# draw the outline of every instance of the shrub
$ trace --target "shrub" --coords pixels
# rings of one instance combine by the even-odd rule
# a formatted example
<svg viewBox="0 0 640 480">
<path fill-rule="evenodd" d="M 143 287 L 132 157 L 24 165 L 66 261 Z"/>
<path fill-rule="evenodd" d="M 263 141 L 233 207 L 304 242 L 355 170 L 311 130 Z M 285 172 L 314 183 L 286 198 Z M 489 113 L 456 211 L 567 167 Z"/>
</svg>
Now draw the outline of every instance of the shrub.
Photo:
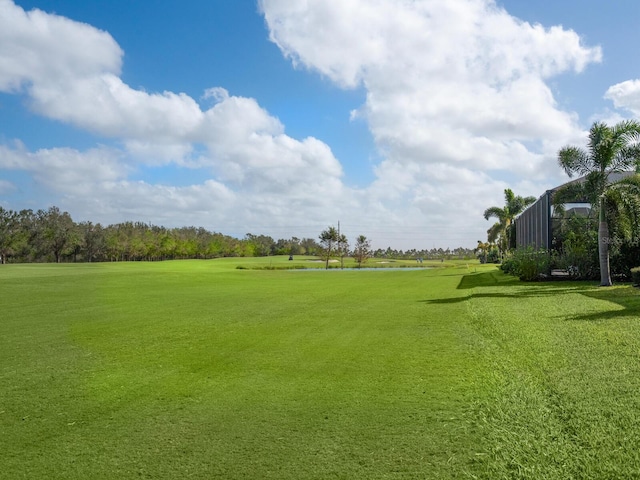
<svg viewBox="0 0 640 480">
<path fill-rule="evenodd" d="M 635 286 L 640 286 L 640 267 L 635 267 L 630 269 L 632 281 Z"/>
<path fill-rule="evenodd" d="M 487 253 L 486 263 L 500 263 L 500 253 L 498 249 L 497 248 L 493 248 Z"/>
<path fill-rule="evenodd" d="M 509 258 L 504 260 L 500 267 L 500 268 L 504 273 L 512 275 L 516 275 L 517 273 L 516 271 L 517 265 L 516 261 L 512 258 Z"/>
<path fill-rule="evenodd" d="M 536 250 L 530 247 L 516 250 L 511 258 L 507 263 L 507 266 L 502 269 L 508 268 L 510 273 L 519 277 L 523 281 L 532 281 L 540 279 L 541 277 L 550 273 L 551 259 L 551 254 L 545 249 Z"/>
<path fill-rule="evenodd" d="M 611 250 L 611 272 L 614 277 L 626 280 L 633 280 L 635 284 L 631 270 L 634 265 L 640 265 L 640 246 L 634 242 L 625 242 L 618 246 L 614 246 Z"/>
<path fill-rule="evenodd" d="M 574 279 L 599 279 L 598 241 L 597 236 L 597 225 L 593 224 L 593 219 L 588 217 L 573 216 L 562 220 L 562 230 L 554 240 L 557 251 L 556 263 L 557 268 L 564 270 Z"/>
<path fill-rule="evenodd" d="M 567 271 L 570 277 L 577 279 L 595 279 L 599 277 L 599 268 L 597 244 L 582 244 L 578 241 L 572 239 L 565 242 L 561 251 L 557 255 L 557 267 Z"/>
</svg>

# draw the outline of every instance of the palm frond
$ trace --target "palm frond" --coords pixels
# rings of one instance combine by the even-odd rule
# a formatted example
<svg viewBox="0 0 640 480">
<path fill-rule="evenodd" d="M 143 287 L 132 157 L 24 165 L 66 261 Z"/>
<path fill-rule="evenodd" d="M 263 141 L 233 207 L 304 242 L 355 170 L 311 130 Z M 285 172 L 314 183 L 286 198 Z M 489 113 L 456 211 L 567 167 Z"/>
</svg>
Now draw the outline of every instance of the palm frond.
<svg viewBox="0 0 640 480">
<path fill-rule="evenodd" d="M 575 175 L 584 175 L 591 171 L 592 167 L 589 154 L 581 148 L 573 146 L 565 146 L 558 152 L 558 161 L 561 168 L 566 172 L 569 177 L 573 177 Z"/>
<path fill-rule="evenodd" d="M 586 195 L 585 197 L 592 203 L 596 203 L 606 190 L 610 176 L 605 172 L 597 170 L 589 173 L 585 178 L 583 182 L 583 186 Z"/>
<path fill-rule="evenodd" d="M 535 197 L 530 197 L 514 196 L 508 204 L 507 202 L 506 208 L 508 211 L 509 216 L 509 220 L 511 220 L 521 213 L 527 206 L 536 201 Z"/>
<path fill-rule="evenodd" d="M 487 239 L 489 243 L 495 243 L 496 241 L 500 236 L 504 230 L 504 228 L 502 224 L 498 222 L 491 227 L 487 230 Z"/>
<path fill-rule="evenodd" d="M 611 222 L 618 234 L 625 239 L 628 240 L 640 232 L 640 175 L 636 174 L 621 179 L 611 184 L 605 194 L 605 198 Z"/>
<path fill-rule="evenodd" d="M 565 185 L 555 190 L 552 196 L 552 204 L 558 206 L 568 203 L 579 203 L 591 200 L 583 182 L 574 182 Z"/>
<path fill-rule="evenodd" d="M 633 120 L 626 120 L 620 122 L 609 128 L 612 136 L 618 146 L 624 146 L 633 143 L 637 143 L 640 138 L 640 122 Z"/>
<path fill-rule="evenodd" d="M 505 201 L 505 205 L 508 205 L 514 201 L 516 197 L 513 191 L 509 188 L 508 188 L 504 190 Z"/>
<path fill-rule="evenodd" d="M 629 193 L 636 192 L 640 192 L 640 174 L 636 173 L 621 178 L 615 182 L 611 182 L 611 187 L 615 188 L 619 188 L 626 189 Z"/>
<path fill-rule="evenodd" d="M 616 172 L 628 170 L 636 163 L 637 155 L 637 147 L 640 143 L 640 123 L 632 120 L 626 120 L 618 123 L 610 127 L 602 123 L 596 123 L 592 128 L 590 134 L 590 148 L 594 157 L 595 163 L 599 166 L 601 171 Z"/>
<path fill-rule="evenodd" d="M 492 206 L 494 207 L 487 208 L 484 213 L 484 216 L 485 220 L 490 220 L 488 219 L 494 217 L 497 218 L 501 223 L 505 221 L 506 221 L 506 213 L 504 208 L 496 207 L 498 206 Z"/>
<path fill-rule="evenodd" d="M 619 149 L 613 158 L 610 169 L 612 171 L 620 172 L 635 169 L 640 165 L 640 144 L 631 143 Z"/>
<path fill-rule="evenodd" d="M 590 155 L 591 167 L 589 171 L 593 171 L 597 169 L 604 172 L 608 169 L 613 157 L 614 151 L 614 138 L 612 128 L 601 122 L 595 122 L 592 126 L 589 133 L 589 140 L 588 144 Z"/>
</svg>

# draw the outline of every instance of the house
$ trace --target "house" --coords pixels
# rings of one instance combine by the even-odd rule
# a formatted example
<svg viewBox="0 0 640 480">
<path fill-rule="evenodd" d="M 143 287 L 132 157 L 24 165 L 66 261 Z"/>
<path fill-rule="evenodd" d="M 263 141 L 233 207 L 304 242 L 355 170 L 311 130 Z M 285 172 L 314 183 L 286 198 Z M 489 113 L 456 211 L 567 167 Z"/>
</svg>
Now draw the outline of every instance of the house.
<svg viewBox="0 0 640 480">
<path fill-rule="evenodd" d="M 584 182 L 586 177 L 581 177 L 549 190 L 542 195 L 514 220 L 516 235 L 516 248 L 531 247 L 538 249 L 549 249 L 553 244 L 553 233 L 555 227 L 563 217 L 573 214 L 588 216 L 591 211 L 591 204 L 584 199 L 577 199 L 573 202 L 564 205 L 564 209 L 553 208 L 553 196 L 555 192 L 566 185 L 573 183 Z M 636 172 L 623 172 L 610 175 L 610 181 L 616 181 Z"/>
</svg>

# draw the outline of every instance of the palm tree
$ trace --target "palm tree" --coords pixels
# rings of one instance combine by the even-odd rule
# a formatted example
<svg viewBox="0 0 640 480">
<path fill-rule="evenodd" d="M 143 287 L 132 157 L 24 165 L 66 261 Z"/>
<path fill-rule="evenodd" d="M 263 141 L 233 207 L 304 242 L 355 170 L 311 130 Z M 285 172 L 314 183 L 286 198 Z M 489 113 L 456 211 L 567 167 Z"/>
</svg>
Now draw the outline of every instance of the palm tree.
<svg viewBox="0 0 640 480">
<path fill-rule="evenodd" d="M 529 196 L 528 197 L 516 196 L 511 189 L 504 189 L 505 201 L 505 205 L 502 207 L 493 206 L 485 210 L 484 217 L 487 221 L 494 216 L 498 221 L 491 227 L 487 231 L 489 243 L 497 242 L 500 251 L 503 253 L 511 247 L 512 233 L 511 226 L 515 217 L 523 211 L 529 205 L 536 201 L 535 197 Z"/>
<path fill-rule="evenodd" d="M 570 177 L 577 175 L 584 177 L 583 181 L 570 183 L 557 192 L 553 203 L 563 204 L 572 197 L 589 200 L 599 213 L 598 240 L 599 263 L 601 278 L 601 286 L 612 286 L 609 263 L 609 244 L 611 243 L 608 220 L 608 211 L 616 210 L 621 218 L 625 218 L 627 226 L 634 226 L 633 218 L 636 214 L 640 196 L 640 177 L 636 174 L 624 176 L 620 175 L 637 168 L 640 157 L 640 123 L 633 121 L 623 121 L 613 126 L 609 126 L 601 122 L 594 123 L 589 132 L 587 149 L 573 146 L 563 147 L 558 154 L 558 160 L 560 165 Z M 625 226 L 625 221 L 620 221 L 620 227 Z"/>
<path fill-rule="evenodd" d="M 487 260 L 488 252 L 490 248 L 490 243 L 485 243 L 478 239 L 477 244 L 477 249 L 476 247 L 475 252 L 478 256 L 478 257 L 481 261 L 481 263 L 487 263 Z"/>
</svg>

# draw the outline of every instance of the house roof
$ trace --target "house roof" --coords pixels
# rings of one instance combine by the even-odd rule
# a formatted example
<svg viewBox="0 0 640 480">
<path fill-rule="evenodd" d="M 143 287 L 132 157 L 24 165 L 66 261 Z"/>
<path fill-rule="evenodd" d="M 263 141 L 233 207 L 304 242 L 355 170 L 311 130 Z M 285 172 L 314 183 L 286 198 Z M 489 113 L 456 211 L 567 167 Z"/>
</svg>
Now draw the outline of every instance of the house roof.
<svg viewBox="0 0 640 480">
<path fill-rule="evenodd" d="M 531 204 L 522 212 L 516 217 L 516 219 L 522 216 L 528 210 L 532 208 L 543 198 L 548 196 L 552 197 L 554 193 L 565 186 L 577 183 L 582 183 L 586 181 L 587 176 L 583 176 L 572 180 L 548 190 L 538 198 L 535 202 Z M 614 182 L 632 175 L 636 174 L 636 171 L 627 171 L 623 172 L 614 172 L 609 175 L 609 179 Z M 576 199 L 570 203 L 586 204 L 590 203 L 585 199 Z"/>
<path fill-rule="evenodd" d="M 636 174 L 636 171 L 624 171 L 622 172 L 614 172 L 610 173 L 608 177 L 611 182 L 616 182 L 622 179 Z M 587 175 L 571 180 L 563 184 L 553 188 L 549 191 L 554 192 L 565 186 L 578 183 L 583 183 L 586 181 Z"/>
</svg>

